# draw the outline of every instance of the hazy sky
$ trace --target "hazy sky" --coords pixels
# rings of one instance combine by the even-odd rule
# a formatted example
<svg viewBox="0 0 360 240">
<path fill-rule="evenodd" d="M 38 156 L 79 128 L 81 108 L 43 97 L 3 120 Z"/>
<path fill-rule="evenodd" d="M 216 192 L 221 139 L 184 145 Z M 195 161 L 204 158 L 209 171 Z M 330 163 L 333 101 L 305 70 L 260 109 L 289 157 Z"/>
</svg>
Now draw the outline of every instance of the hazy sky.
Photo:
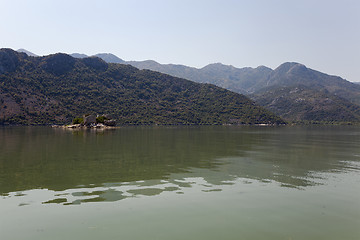
<svg viewBox="0 0 360 240">
<path fill-rule="evenodd" d="M 275 68 L 282 63 L 289 61 L 300 62 L 311 68 L 334 75 L 338 75 L 350 81 L 360 81 L 360 0 L 204 0 L 42 0 L 0 0 L 0 47 L 6 47 L 15 49 L 24 48 L 39 55 L 45 55 L 58 52 L 92 54 L 110 52 L 125 60 L 141 60 L 152 59 L 162 63 L 174 63 L 197 67 L 202 67 L 210 63 L 219 62 L 237 67 L 255 67 L 261 65 Z"/>
</svg>

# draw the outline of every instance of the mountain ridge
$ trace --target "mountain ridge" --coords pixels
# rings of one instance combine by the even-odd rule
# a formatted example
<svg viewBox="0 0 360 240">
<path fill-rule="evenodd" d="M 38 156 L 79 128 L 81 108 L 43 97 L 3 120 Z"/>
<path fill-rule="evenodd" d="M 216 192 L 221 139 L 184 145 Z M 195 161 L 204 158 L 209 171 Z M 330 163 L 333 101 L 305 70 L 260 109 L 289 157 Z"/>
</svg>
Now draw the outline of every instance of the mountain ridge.
<svg viewBox="0 0 360 240">
<path fill-rule="evenodd" d="M 38 57 L 39 56 L 25 49 L 21 48 L 15 51 L 20 52 L 26 53 L 28 56 Z"/>
<path fill-rule="evenodd" d="M 148 69 L 197 82 L 214 84 L 234 92 L 244 94 L 256 101 L 265 108 L 281 110 L 285 110 L 283 103 L 277 101 L 280 105 L 276 107 L 267 103 L 269 97 L 276 97 L 283 87 L 294 88 L 300 85 L 307 88 L 305 91 L 309 101 L 307 103 L 310 109 L 317 109 L 328 114 L 325 118 L 330 120 L 329 115 L 335 122 L 342 118 L 336 115 L 334 111 L 328 113 L 328 107 L 323 104 L 319 104 L 324 108 L 320 109 L 315 105 L 323 101 L 324 97 L 322 93 L 326 92 L 327 96 L 336 99 L 340 98 L 344 100 L 333 101 L 338 103 L 339 114 L 347 109 L 349 105 L 354 104 L 354 109 L 360 106 L 360 85 L 345 80 L 340 77 L 330 75 L 311 69 L 300 63 L 292 62 L 286 62 L 273 69 L 264 66 L 260 66 L 255 68 L 248 67 L 242 68 L 237 68 L 233 66 L 220 63 L 213 63 L 200 68 L 189 67 L 184 65 L 174 64 L 161 64 L 153 60 L 137 61 L 125 61 L 115 56 L 114 60 L 102 58 L 108 62 L 117 61 L 134 66 L 140 69 Z M 285 112 L 275 111 L 281 116 L 287 116 L 286 119 L 290 121 L 299 119 L 299 116 L 305 116 L 303 112 L 293 113 L 292 117 Z M 294 105 L 292 96 L 285 94 L 289 105 Z M 319 97 L 318 101 L 312 100 L 316 97 Z M 354 121 L 358 121 L 356 116 L 354 114 Z M 318 119 L 315 113 L 313 120 Z M 273 92 L 275 88 L 279 88 L 277 92 Z M 301 92 L 293 92 L 295 96 Z"/>
<path fill-rule="evenodd" d="M 210 84 L 202 84 L 160 73 L 149 70 L 140 70 L 130 65 L 107 63 L 99 57 L 91 57 L 79 59 L 74 58 L 67 54 L 59 53 L 41 57 L 30 57 L 26 54 L 17 52 L 10 49 L 0 49 L 0 124 L 62 124 L 69 123 L 75 117 L 90 113 L 110 114 L 122 125 L 174 124 L 178 125 L 223 124 L 285 124 L 283 120 L 270 112 L 257 105 L 251 100 L 244 96 Z"/>
</svg>

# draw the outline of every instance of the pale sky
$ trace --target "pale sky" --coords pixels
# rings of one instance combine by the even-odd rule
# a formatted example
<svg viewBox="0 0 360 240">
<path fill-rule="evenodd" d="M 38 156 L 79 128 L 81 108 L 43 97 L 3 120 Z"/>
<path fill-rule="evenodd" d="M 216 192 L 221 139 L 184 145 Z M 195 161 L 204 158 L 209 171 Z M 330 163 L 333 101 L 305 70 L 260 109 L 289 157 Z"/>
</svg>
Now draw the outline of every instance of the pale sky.
<svg viewBox="0 0 360 240">
<path fill-rule="evenodd" d="M 45 55 L 58 52 L 72 53 L 76 52 L 91 55 L 98 53 L 112 53 L 125 60 L 145 60 L 150 59 L 163 63 L 181 64 L 199 68 L 211 63 L 219 62 L 237 67 L 256 67 L 263 64 L 274 69 L 283 62 L 299 62 L 311 68 L 333 75 L 338 75 L 350 81 L 360 81 L 360 0 L 202 0 L 31 0 L 0 0 L 0 48 L 10 48 L 15 49 L 24 48 L 38 55 Z"/>
</svg>

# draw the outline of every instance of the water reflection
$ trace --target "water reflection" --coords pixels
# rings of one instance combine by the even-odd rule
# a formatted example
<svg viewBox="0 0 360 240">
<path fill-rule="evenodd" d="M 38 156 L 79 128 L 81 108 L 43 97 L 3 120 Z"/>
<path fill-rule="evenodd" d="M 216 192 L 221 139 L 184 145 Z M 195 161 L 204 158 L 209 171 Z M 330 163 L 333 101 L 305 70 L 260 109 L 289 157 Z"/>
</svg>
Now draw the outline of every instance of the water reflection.
<svg viewBox="0 0 360 240">
<path fill-rule="evenodd" d="M 221 191 L 223 187 L 240 180 L 250 184 L 253 180 L 265 183 L 276 182 L 282 186 L 300 189 L 322 183 L 323 172 L 359 171 L 360 150 L 360 127 L 295 127 L 273 128 L 224 127 L 140 128 L 124 128 L 111 131 L 77 131 L 71 132 L 60 129 L 20 127 L 0 128 L 0 192 L 3 197 L 25 197 L 35 188 L 48 194 L 42 204 L 61 204 L 68 205 L 92 202 L 109 202 L 122 200 L 128 198 L 158 195 L 167 192 L 182 194 L 186 188 L 196 188 L 205 193 Z M 22 201 L 22 206 L 30 203 Z"/>
<path fill-rule="evenodd" d="M 211 184 L 201 177 L 193 178 L 174 179 L 169 181 L 159 180 L 140 181 L 124 183 L 107 183 L 102 186 L 82 188 L 75 188 L 62 191 L 52 191 L 45 189 L 39 189 L 35 192 L 39 195 L 39 191 L 43 191 L 45 196 L 47 196 L 48 200 L 42 202 L 42 204 L 52 204 L 75 205 L 92 202 L 113 202 L 129 198 L 133 198 L 147 196 L 147 197 L 152 196 L 159 195 L 165 192 L 173 192 L 176 194 L 184 194 L 187 188 L 195 188 L 199 191 L 205 192 L 218 192 L 222 191 L 222 187 L 226 185 L 231 185 L 235 182 L 222 182 L 216 185 Z M 6 198 L 17 197 L 21 197 L 24 199 L 18 206 L 23 206 L 30 205 L 31 201 L 31 195 L 35 195 L 32 189 L 31 191 L 26 191 L 7 194 Z"/>
</svg>

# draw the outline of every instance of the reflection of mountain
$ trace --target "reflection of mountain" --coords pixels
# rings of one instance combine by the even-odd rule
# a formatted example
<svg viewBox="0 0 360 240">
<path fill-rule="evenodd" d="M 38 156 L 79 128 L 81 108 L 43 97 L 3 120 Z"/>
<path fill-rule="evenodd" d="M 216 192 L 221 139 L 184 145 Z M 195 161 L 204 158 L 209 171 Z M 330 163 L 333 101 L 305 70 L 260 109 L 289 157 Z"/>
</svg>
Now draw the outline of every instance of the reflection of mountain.
<svg viewBox="0 0 360 240">
<path fill-rule="evenodd" d="M 250 150 L 240 150 L 239 157 L 227 157 L 219 167 L 221 172 L 225 172 L 229 175 L 244 178 L 248 178 L 263 181 L 275 181 L 290 187 L 302 187 L 314 185 L 319 183 L 320 175 L 325 172 L 340 172 L 350 170 L 349 162 L 356 162 L 360 160 L 354 153 L 359 153 L 360 137 L 360 129 L 356 127 L 291 127 L 293 128 L 266 129 L 257 132 L 257 136 L 263 140 L 261 143 L 253 145 Z"/>
<path fill-rule="evenodd" d="M 151 196 L 166 192 L 182 193 L 184 189 L 199 186 L 204 191 L 220 191 L 223 187 L 240 179 L 256 180 L 264 182 L 277 182 L 285 186 L 298 188 L 317 184 L 319 175 L 323 172 L 342 171 L 346 170 L 349 161 L 358 161 L 360 137 L 360 129 L 355 127 L 307 127 L 262 128 L 212 127 L 198 127 L 194 128 L 124 128 L 113 131 L 96 132 L 92 131 L 80 131 L 70 132 L 57 129 L 39 128 L 0 128 L 0 140 L 4 143 L 0 147 L 0 192 L 5 195 L 11 192 L 40 188 L 56 191 L 56 196 L 47 203 L 79 204 L 83 202 L 106 201 L 115 201 L 141 195 Z"/>
<path fill-rule="evenodd" d="M 153 196 L 158 195 L 164 192 L 174 192 L 178 194 L 184 194 L 184 190 L 192 187 L 201 188 L 202 192 L 222 191 L 221 186 L 208 183 L 204 178 L 187 178 L 179 180 L 174 179 L 168 180 L 152 180 L 118 183 L 107 183 L 100 187 L 92 187 L 66 190 L 61 192 L 56 192 L 51 200 L 42 202 L 43 204 L 60 203 L 66 205 L 73 205 L 91 202 L 110 202 L 122 200 L 128 198 L 144 196 Z M 231 183 L 222 183 L 226 185 Z"/>
<path fill-rule="evenodd" d="M 0 192 L 4 193 L 9 192 L 37 188 L 46 188 L 54 190 L 63 190 L 75 187 L 79 185 L 88 185 L 93 184 L 97 186 L 107 182 L 127 182 L 154 179 L 167 179 L 168 174 L 186 172 L 191 168 L 216 168 L 221 162 L 215 160 L 220 157 L 237 155 L 237 144 L 244 148 L 249 148 L 255 140 L 252 135 L 234 135 L 230 129 L 221 132 L 211 128 L 124 128 L 115 131 L 95 132 L 87 131 L 69 132 L 58 129 L 36 128 L 3 128 L 0 132 L 0 137 L 2 144 L 0 148 L 0 178 L 7 181 L 0 181 Z"/>
</svg>

